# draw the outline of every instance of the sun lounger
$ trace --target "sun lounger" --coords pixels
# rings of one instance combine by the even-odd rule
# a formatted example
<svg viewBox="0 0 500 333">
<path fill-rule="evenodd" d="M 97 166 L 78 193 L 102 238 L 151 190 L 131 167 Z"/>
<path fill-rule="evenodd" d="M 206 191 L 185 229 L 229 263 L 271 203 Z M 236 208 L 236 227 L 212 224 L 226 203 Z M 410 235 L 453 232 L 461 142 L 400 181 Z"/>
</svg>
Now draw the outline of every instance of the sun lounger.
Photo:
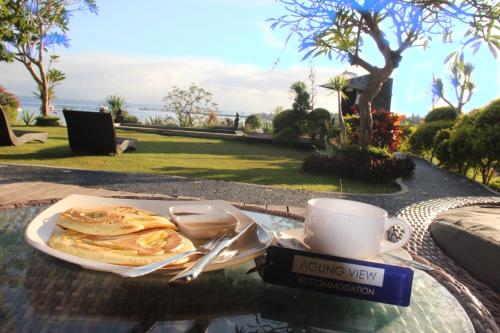
<svg viewBox="0 0 500 333">
<path fill-rule="evenodd" d="M 137 140 L 126 138 L 117 138 L 115 131 L 112 117 L 110 113 L 94 112 L 66 110 L 63 111 L 67 126 L 69 144 L 72 151 L 76 153 L 105 154 L 120 154 L 127 150 L 135 150 Z"/>
<path fill-rule="evenodd" d="M 28 142 L 35 141 L 41 142 L 43 143 L 47 142 L 48 133 L 44 132 L 20 131 L 12 130 L 8 122 L 6 114 L 0 105 L 0 146 L 17 146 Z"/>
</svg>

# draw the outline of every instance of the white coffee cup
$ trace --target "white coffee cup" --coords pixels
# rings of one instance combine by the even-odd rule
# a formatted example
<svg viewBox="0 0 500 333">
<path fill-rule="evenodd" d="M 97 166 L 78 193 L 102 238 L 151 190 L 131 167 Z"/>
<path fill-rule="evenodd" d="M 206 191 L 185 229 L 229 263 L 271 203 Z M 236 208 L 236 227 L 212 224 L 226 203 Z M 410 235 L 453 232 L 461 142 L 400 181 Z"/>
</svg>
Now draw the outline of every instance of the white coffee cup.
<svg viewBox="0 0 500 333">
<path fill-rule="evenodd" d="M 367 259 L 376 257 L 382 253 L 400 248 L 410 239 L 412 228 L 407 222 L 399 218 L 388 218 L 388 213 L 379 207 L 355 201 L 325 198 L 316 198 L 308 201 L 305 223 L 305 236 L 304 241 L 313 251 L 335 256 L 358 259 Z M 388 229 L 397 225 L 401 226 L 404 232 L 402 239 L 395 243 L 384 241 L 385 234 Z"/>
</svg>

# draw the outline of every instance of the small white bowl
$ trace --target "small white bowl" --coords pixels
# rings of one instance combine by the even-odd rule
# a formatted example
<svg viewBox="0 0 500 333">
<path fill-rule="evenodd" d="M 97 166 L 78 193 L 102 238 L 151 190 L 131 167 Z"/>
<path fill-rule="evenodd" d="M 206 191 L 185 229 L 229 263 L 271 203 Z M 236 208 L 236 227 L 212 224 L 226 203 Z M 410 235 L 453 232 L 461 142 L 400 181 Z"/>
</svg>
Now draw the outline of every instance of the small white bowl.
<svg viewBox="0 0 500 333">
<path fill-rule="evenodd" d="M 184 234 L 191 239 L 195 239 L 212 238 L 223 232 L 228 232 L 235 229 L 239 222 L 235 216 L 222 208 L 209 204 L 199 204 L 195 205 L 184 205 L 170 206 L 169 211 L 170 215 Z"/>
</svg>

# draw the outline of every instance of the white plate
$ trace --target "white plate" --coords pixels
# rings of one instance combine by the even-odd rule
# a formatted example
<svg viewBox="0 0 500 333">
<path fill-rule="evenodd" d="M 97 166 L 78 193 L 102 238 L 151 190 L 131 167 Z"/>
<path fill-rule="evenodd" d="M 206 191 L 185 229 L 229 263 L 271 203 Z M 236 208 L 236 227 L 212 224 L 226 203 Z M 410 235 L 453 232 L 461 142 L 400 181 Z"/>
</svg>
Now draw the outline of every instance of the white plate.
<svg viewBox="0 0 500 333">
<path fill-rule="evenodd" d="M 298 228 L 294 229 L 291 229 L 280 231 L 283 237 L 288 237 L 293 238 L 297 240 L 302 243 L 305 237 L 303 228 Z M 396 259 L 390 257 L 383 254 L 378 255 L 380 256 L 368 259 L 363 259 L 363 260 L 392 265 L 396 265 L 400 266 L 401 262 Z M 401 248 L 387 252 L 404 259 L 412 261 L 411 255 L 407 251 Z M 387 243 L 388 241 L 383 240 Z"/>
<path fill-rule="evenodd" d="M 103 263 L 75 256 L 59 251 L 48 246 L 48 241 L 53 232 L 54 228 L 58 228 L 56 221 L 60 213 L 75 207 L 111 205 L 118 205 L 135 207 L 141 209 L 151 211 L 164 216 L 169 216 L 169 207 L 175 205 L 207 203 L 221 208 L 233 214 L 239 221 L 236 231 L 240 230 L 254 221 L 226 201 L 174 201 L 152 200 L 118 199 L 79 195 L 71 195 L 49 207 L 32 220 L 25 231 L 25 240 L 33 247 L 49 255 L 71 263 L 79 265 L 85 268 L 102 271 L 111 271 L 125 266 Z M 244 235 L 229 248 L 224 251 L 216 260 L 205 268 L 205 271 L 217 270 L 237 265 L 252 259 L 264 253 L 270 242 L 270 238 L 266 231 L 259 225 L 255 234 Z M 173 274 L 177 273 L 183 266 L 177 266 L 161 270 L 162 273 Z"/>
</svg>

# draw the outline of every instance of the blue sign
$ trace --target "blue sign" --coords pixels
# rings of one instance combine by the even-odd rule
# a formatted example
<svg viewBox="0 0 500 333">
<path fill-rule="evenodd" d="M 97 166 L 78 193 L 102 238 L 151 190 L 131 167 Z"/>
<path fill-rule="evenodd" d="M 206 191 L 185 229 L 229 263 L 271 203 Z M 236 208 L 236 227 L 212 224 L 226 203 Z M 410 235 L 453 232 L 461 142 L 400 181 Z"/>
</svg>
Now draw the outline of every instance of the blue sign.
<svg viewBox="0 0 500 333">
<path fill-rule="evenodd" d="M 410 301 L 413 277 L 413 270 L 409 268 L 366 261 L 336 257 L 320 254 L 289 249 L 275 246 L 270 246 L 266 253 L 266 261 L 263 272 L 263 281 L 285 286 L 316 291 L 320 292 L 402 306 L 408 306 Z"/>
</svg>

